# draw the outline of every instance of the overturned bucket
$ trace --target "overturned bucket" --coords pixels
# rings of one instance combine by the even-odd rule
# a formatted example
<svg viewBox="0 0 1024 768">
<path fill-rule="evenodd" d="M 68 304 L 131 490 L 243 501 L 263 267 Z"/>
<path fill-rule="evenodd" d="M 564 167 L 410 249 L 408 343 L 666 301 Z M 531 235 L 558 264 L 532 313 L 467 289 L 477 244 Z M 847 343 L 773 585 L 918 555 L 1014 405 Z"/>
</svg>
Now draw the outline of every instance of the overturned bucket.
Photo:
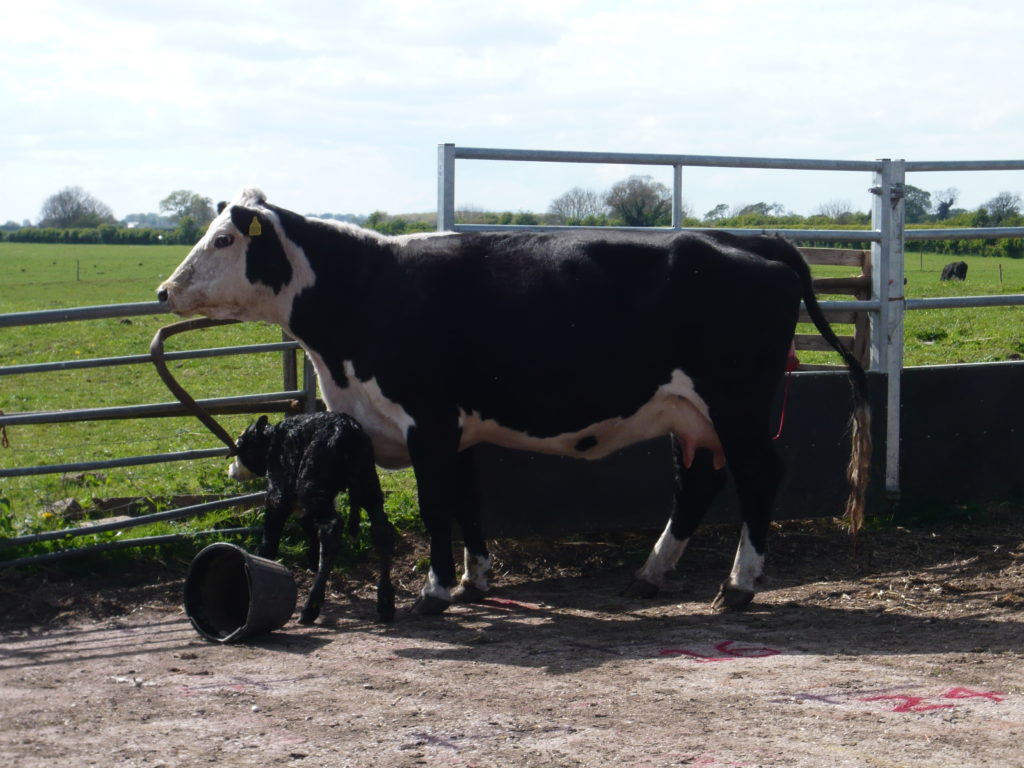
<svg viewBox="0 0 1024 768">
<path fill-rule="evenodd" d="M 223 541 L 209 545 L 199 552 L 191 563 L 185 582 L 184 599 L 185 611 L 197 631 L 208 640 L 224 643 L 238 642 L 247 637 L 276 630 L 289 621 L 296 607 L 297 591 L 292 573 L 279 563 L 250 554 L 238 546 Z"/>
</svg>

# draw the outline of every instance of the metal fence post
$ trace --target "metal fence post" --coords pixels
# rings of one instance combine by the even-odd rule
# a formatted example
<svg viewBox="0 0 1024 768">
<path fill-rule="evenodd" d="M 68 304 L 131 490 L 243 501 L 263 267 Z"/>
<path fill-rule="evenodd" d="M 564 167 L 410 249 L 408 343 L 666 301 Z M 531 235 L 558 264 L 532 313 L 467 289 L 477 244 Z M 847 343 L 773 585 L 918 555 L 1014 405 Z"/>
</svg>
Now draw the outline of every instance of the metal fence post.
<svg viewBox="0 0 1024 768">
<path fill-rule="evenodd" d="M 672 222 L 672 228 L 679 229 L 682 225 L 682 165 L 677 164 L 673 166 L 673 199 Z"/>
<path fill-rule="evenodd" d="M 304 413 L 312 413 L 316 412 L 318 407 L 317 394 L 317 378 L 314 366 L 309 356 L 303 351 L 302 355 L 303 361 L 303 389 L 305 393 L 303 406 L 304 405 Z"/>
<path fill-rule="evenodd" d="M 284 350 L 282 356 L 283 390 L 294 390 L 298 388 L 297 369 L 295 350 Z M 281 336 L 283 342 L 294 341 L 286 332 L 282 331 Z"/>
<path fill-rule="evenodd" d="M 872 213 L 872 228 L 880 232 L 881 240 L 872 244 L 872 297 L 880 302 L 879 314 L 872 318 L 871 347 L 871 368 L 886 371 L 886 395 L 885 484 L 887 493 L 897 494 L 900 489 L 900 404 L 903 357 L 903 315 L 905 307 L 904 280 L 905 161 L 885 159 L 881 172 L 875 173 L 872 191 L 875 195 Z"/>
<path fill-rule="evenodd" d="M 455 158 L 455 144 L 439 144 L 438 149 L 438 206 L 437 231 L 453 231 L 455 224 L 454 193 Z"/>
</svg>

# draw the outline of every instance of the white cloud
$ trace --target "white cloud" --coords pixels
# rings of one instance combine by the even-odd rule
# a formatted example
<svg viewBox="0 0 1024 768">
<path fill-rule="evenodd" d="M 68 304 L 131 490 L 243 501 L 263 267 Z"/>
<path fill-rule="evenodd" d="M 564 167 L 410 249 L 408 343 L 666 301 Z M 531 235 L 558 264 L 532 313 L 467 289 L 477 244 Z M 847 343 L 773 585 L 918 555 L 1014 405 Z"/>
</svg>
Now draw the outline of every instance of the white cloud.
<svg viewBox="0 0 1024 768">
<path fill-rule="evenodd" d="M 1001 159 L 1024 156 L 1021 101 L 1015 97 L 1016 51 L 1024 29 L 1024 8 L 992 0 L 973 3 L 781 0 L 771 4 L 750 0 L 449 2 L 295 2 L 154 3 L 41 1 L 0 11 L 5 40 L 0 52 L 0 220 L 35 218 L 45 197 L 67 184 L 79 184 L 123 214 L 154 208 L 172 189 L 187 188 L 215 198 L 230 196 L 244 183 L 259 183 L 278 203 L 302 211 L 427 210 L 434 206 L 436 144 L 448 141 L 473 146 L 824 158 Z M 635 170 L 667 181 L 666 169 L 458 163 L 459 200 L 491 208 L 540 210 L 569 186 L 603 187 Z M 720 202 L 776 201 L 806 213 L 824 200 L 845 197 L 866 210 L 868 178 L 851 176 L 688 169 L 684 175 L 688 201 L 700 213 Z M 1024 174 L 957 174 L 909 179 L 926 190 L 958 185 L 967 205 L 977 205 L 1001 189 L 1024 190 Z"/>
</svg>

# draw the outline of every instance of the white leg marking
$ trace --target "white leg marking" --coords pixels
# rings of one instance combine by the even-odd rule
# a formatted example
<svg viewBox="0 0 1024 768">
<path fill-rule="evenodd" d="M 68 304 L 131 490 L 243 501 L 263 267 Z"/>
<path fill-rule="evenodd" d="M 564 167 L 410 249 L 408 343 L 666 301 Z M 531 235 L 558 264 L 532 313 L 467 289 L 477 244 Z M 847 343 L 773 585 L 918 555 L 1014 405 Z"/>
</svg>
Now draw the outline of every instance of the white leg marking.
<svg viewBox="0 0 1024 768">
<path fill-rule="evenodd" d="M 671 530 L 672 523 L 671 519 L 652 550 L 645 564 L 637 573 L 638 578 L 660 587 L 664 584 L 666 574 L 675 568 L 688 543 L 688 539 L 677 539 Z"/>
<path fill-rule="evenodd" d="M 490 555 L 485 557 L 471 555 L 468 550 L 464 550 L 464 572 L 460 582 L 463 586 L 471 586 L 485 593 L 490 591 L 489 578 L 492 565 L 492 559 Z"/>
<path fill-rule="evenodd" d="M 432 597 L 447 602 L 451 601 L 450 589 L 442 585 L 439 580 L 432 567 L 428 574 L 427 580 L 424 586 L 421 590 L 421 596 L 425 598 Z"/>
<path fill-rule="evenodd" d="M 749 533 L 745 523 L 742 529 L 741 535 L 729 581 L 731 587 L 752 593 L 756 591 L 757 584 L 763 575 L 765 558 L 763 554 L 758 554 L 750 540 Z"/>
</svg>

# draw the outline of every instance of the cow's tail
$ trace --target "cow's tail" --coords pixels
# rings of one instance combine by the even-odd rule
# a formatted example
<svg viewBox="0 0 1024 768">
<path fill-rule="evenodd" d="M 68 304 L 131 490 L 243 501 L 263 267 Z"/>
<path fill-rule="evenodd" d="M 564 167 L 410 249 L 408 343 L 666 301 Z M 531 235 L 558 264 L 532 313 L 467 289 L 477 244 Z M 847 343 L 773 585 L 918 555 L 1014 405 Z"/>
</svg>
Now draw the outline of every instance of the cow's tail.
<svg viewBox="0 0 1024 768">
<path fill-rule="evenodd" d="M 821 335 L 837 352 L 843 359 L 847 367 L 852 390 L 853 406 L 849 424 L 851 439 L 851 453 L 847 471 L 847 478 L 850 490 L 845 510 L 852 531 L 857 532 L 863 523 L 866 503 L 866 493 L 869 479 L 872 444 L 870 424 L 871 420 L 867 376 L 858 359 L 840 342 L 823 313 L 814 292 L 810 269 L 799 250 L 778 236 L 768 258 L 785 263 L 795 271 L 801 281 L 803 301 L 809 317 Z"/>
</svg>

